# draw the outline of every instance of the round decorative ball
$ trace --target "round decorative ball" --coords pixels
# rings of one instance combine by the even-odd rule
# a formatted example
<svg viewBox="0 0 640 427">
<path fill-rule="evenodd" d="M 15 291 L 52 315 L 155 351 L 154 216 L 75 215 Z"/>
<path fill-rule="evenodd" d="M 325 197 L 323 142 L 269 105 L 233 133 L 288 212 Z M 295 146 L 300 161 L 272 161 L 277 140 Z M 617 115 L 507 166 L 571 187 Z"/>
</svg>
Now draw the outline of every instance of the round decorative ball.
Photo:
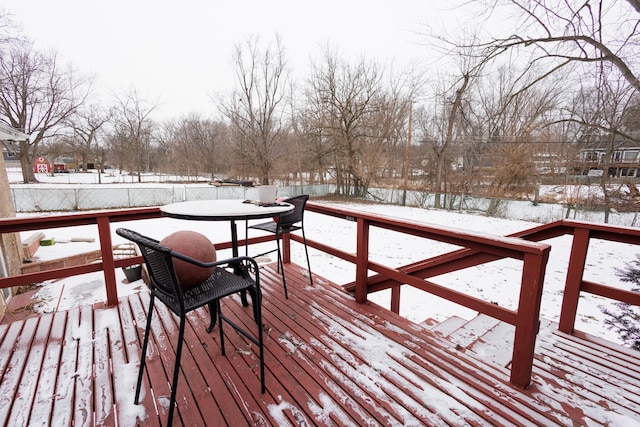
<svg viewBox="0 0 640 427">
<path fill-rule="evenodd" d="M 205 263 L 216 261 L 216 251 L 215 247 L 207 237 L 197 232 L 187 230 L 183 230 L 172 233 L 161 240 L 160 244 L 182 254 L 190 257 Z M 173 257 L 173 263 L 175 272 L 180 284 L 183 289 L 189 289 L 203 283 L 213 272 L 215 267 L 206 268 L 198 266 Z"/>
</svg>

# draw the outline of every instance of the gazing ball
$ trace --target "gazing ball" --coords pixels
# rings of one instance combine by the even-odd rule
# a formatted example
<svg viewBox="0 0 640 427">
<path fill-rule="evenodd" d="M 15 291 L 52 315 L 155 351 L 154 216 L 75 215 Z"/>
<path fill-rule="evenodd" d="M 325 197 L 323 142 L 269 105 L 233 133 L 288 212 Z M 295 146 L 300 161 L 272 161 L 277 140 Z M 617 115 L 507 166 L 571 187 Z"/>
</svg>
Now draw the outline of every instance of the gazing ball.
<svg viewBox="0 0 640 427">
<path fill-rule="evenodd" d="M 207 237 L 197 232 L 184 230 L 173 233 L 165 237 L 160 244 L 182 254 L 206 263 L 216 261 L 216 251 L 215 247 Z M 213 273 L 215 267 L 206 268 L 198 266 L 173 257 L 173 263 L 175 272 L 180 284 L 183 289 L 189 289 L 201 284 Z"/>
</svg>

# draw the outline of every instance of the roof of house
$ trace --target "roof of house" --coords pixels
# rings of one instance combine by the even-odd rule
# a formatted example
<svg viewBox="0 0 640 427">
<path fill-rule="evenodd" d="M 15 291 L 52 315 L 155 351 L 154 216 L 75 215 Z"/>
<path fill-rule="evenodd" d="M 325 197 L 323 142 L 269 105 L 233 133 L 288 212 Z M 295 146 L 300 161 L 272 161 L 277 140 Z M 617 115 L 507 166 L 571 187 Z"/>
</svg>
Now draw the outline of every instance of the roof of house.
<svg viewBox="0 0 640 427">
<path fill-rule="evenodd" d="M 29 135 L 19 131 L 8 125 L 0 122 L 0 141 L 26 141 L 29 139 Z"/>
</svg>

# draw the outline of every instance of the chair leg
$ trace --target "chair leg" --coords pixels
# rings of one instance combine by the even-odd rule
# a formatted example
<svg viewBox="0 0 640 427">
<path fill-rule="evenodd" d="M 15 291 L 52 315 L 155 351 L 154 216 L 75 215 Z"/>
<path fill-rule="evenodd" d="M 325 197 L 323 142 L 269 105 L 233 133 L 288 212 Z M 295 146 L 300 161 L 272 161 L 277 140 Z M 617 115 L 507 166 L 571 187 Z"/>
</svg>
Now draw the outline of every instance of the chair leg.
<svg viewBox="0 0 640 427">
<path fill-rule="evenodd" d="M 225 345 L 224 341 L 223 324 L 223 317 L 221 312 L 220 301 L 216 299 L 215 304 L 219 319 L 218 318 L 220 336 L 221 344 L 220 342 L 221 348 L 221 354 L 225 356 Z"/>
<path fill-rule="evenodd" d="M 209 303 L 208 305 L 210 316 L 210 323 L 209 325 L 206 329 L 207 333 L 211 332 L 215 326 L 217 320 L 217 316 L 218 314 L 217 309 L 214 303 Z"/>
<path fill-rule="evenodd" d="M 264 352 L 263 329 L 261 307 L 262 298 L 260 290 L 256 288 L 255 297 L 255 317 L 258 329 L 258 341 L 259 353 L 260 367 L 261 389 L 261 393 L 265 393 L 266 389 L 265 384 L 265 375 Z"/>
<path fill-rule="evenodd" d="M 305 232 L 303 226 L 302 231 L 303 241 L 304 245 L 307 263 L 309 276 L 311 286 L 313 286 L 312 272 L 311 271 L 310 263 L 307 245 Z"/>
<path fill-rule="evenodd" d="M 134 400 L 134 404 L 138 404 L 140 395 L 142 381 L 144 370 L 146 366 L 146 354 L 150 332 L 150 328 L 151 324 L 153 311 L 154 307 L 154 295 L 151 293 L 147 319 L 147 323 L 145 328 L 145 332 L 140 360 L 140 364 Z"/>
<path fill-rule="evenodd" d="M 183 343 L 186 318 L 184 312 L 180 317 L 180 322 L 179 333 L 176 351 L 176 358 L 174 364 L 174 368 L 171 391 L 167 425 L 169 427 L 171 427 L 173 420 L 173 414 L 175 405 L 176 397 L 177 386 L 179 377 L 180 363 L 182 349 Z"/>
</svg>

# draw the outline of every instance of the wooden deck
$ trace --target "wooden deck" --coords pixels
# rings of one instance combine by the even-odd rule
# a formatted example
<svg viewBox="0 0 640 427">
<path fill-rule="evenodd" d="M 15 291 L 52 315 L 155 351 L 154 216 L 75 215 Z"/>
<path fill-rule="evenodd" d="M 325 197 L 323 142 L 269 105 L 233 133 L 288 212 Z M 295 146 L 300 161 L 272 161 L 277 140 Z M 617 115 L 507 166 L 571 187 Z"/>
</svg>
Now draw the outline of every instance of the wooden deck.
<svg viewBox="0 0 640 427">
<path fill-rule="evenodd" d="M 471 346 L 459 345 L 439 332 L 412 323 L 371 303 L 360 305 L 336 286 L 317 276 L 312 289 L 301 268 L 291 264 L 287 269 L 290 299 L 286 300 L 278 276 L 270 265 L 262 270 L 267 392 L 261 395 L 255 346 L 227 326 L 227 356 L 221 356 L 218 331 L 206 334 L 207 313 L 204 309 L 191 313 L 186 332 L 174 425 L 385 425 L 627 425 L 640 422 L 640 370 L 637 355 L 603 342 L 588 341 L 557 333 L 541 333 L 532 387 L 522 391 L 508 384 L 509 369 L 480 356 Z M 133 405 L 133 396 L 149 294 L 144 293 L 121 299 L 117 308 L 85 307 L 27 319 L 0 326 L 0 425 L 75 425 L 165 425 L 169 392 L 168 379 L 172 370 L 177 322 L 160 303 L 153 324 L 153 337 L 142 405 Z M 254 330 L 250 309 L 243 308 L 234 296 L 223 305 L 224 312 Z M 496 334 L 499 326 L 490 328 Z"/>
</svg>

